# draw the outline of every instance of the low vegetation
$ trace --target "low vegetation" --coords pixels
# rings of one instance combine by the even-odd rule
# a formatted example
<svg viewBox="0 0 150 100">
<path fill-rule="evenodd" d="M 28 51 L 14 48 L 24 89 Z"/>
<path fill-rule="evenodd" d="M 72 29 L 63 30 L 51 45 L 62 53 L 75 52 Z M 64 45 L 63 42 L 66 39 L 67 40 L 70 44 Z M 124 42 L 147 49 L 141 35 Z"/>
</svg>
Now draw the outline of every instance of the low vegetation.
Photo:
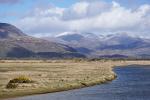
<svg viewBox="0 0 150 100">
<path fill-rule="evenodd" d="M 78 88 L 90 86 L 107 82 L 112 80 L 116 78 L 115 74 L 112 70 L 113 66 L 118 66 L 135 64 L 146 65 L 150 65 L 150 61 L 124 61 L 118 60 L 120 61 L 102 60 L 93 60 L 75 59 L 73 60 L 1 60 L 0 63 L 0 98 L 4 98 L 20 96 L 36 94 L 43 93 L 48 93 L 52 92 L 61 91 Z"/>
<path fill-rule="evenodd" d="M 18 83 L 11 83 L 9 82 L 6 86 L 7 89 L 13 89 L 18 87 Z"/>
<path fill-rule="evenodd" d="M 24 83 L 32 83 L 33 82 L 29 77 L 25 76 L 20 76 L 15 78 L 11 80 L 10 80 L 6 86 L 6 88 L 10 89 L 15 88 L 17 88 L 19 84 Z"/>
</svg>

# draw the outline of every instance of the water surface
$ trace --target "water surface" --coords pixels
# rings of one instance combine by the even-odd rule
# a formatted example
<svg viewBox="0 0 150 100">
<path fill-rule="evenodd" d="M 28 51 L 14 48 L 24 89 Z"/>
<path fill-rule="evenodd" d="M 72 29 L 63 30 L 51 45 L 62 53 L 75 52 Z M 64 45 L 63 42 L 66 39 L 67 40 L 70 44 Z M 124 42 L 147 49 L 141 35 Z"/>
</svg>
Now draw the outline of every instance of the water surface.
<svg viewBox="0 0 150 100">
<path fill-rule="evenodd" d="M 45 94 L 39 95 L 29 96 L 18 98 L 12 99 L 15 100 L 150 100 L 150 66 L 143 66 L 131 65 L 133 66 L 122 67 L 118 67 L 114 69 L 117 75 L 118 76 L 116 80 L 113 81 L 106 84 L 98 85 L 96 86 L 79 89 L 62 92 Z"/>
</svg>

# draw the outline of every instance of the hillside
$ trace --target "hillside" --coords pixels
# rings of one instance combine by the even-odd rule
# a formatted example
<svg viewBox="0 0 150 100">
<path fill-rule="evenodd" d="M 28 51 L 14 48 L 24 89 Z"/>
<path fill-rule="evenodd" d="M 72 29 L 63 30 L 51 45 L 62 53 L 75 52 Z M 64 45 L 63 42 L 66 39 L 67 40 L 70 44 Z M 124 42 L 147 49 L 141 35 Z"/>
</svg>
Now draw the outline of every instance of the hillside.
<svg viewBox="0 0 150 100">
<path fill-rule="evenodd" d="M 3 58 L 38 58 L 64 58 L 81 57 L 85 57 L 85 56 L 79 53 L 77 53 L 77 51 L 71 47 L 58 43 L 50 42 L 46 40 L 41 39 L 29 36 L 24 33 L 19 29 L 12 25 L 5 23 L 0 23 L 0 57 Z"/>
<path fill-rule="evenodd" d="M 79 52 L 84 54 L 89 57 L 93 57 L 112 58 L 126 58 L 130 57 L 137 58 L 150 58 L 150 39 L 147 39 L 139 37 L 134 37 L 126 33 L 122 33 L 106 35 L 104 36 L 91 33 L 70 32 L 64 32 L 66 33 L 62 33 L 54 37 L 48 37 L 44 39 L 51 41 L 53 41 L 52 40 L 59 43 L 63 43 L 70 46 L 74 48 Z M 75 39 L 72 39 L 73 38 Z"/>
</svg>

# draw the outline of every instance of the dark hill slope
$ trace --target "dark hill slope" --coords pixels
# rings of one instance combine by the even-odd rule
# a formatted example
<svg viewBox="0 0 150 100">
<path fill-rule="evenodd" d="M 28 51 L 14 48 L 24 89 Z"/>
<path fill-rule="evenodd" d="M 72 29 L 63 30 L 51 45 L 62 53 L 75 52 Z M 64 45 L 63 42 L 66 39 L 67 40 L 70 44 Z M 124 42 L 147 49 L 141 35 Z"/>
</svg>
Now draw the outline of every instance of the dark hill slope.
<svg viewBox="0 0 150 100">
<path fill-rule="evenodd" d="M 0 57 L 3 58 L 26 58 L 30 57 L 37 58 L 66 58 L 81 57 L 85 57 L 84 55 L 77 53 L 75 49 L 66 45 L 61 44 L 47 41 L 42 39 L 32 37 L 25 34 L 20 30 L 14 26 L 6 23 L 0 23 Z"/>
</svg>

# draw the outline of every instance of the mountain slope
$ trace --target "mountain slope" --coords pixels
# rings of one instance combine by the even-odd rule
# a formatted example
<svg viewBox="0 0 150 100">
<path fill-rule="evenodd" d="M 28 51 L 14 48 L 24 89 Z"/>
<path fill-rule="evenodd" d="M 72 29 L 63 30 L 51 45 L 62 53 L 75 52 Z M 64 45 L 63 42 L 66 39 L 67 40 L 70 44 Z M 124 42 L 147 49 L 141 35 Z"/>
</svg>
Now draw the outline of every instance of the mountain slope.
<svg viewBox="0 0 150 100">
<path fill-rule="evenodd" d="M 0 38 L 15 38 L 23 36 L 26 36 L 23 32 L 14 26 L 6 23 L 0 23 Z"/>
<path fill-rule="evenodd" d="M 110 58 L 115 57 L 119 58 L 133 57 L 150 57 L 150 39 L 146 39 L 138 37 L 134 37 L 129 35 L 125 33 L 121 33 L 108 35 L 104 36 L 100 35 L 100 36 L 90 33 L 74 33 L 74 31 L 71 35 L 71 32 L 65 32 L 65 34 L 61 34 L 52 39 L 52 40 L 56 42 L 63 43 L 70 46 L 74 48 L 76 48 L 77 51 L 86 55 L 89 57 L 106 57 Z M 74 37 L 76 35 L 81 37 L 83 38 L 73 39 L 68 41 L 68 37 L 70 39 Z M 49 38 L 47 38 L 45 39 L 49 40 Z"/>
<path fill-rule="evenodd" d="M 66 45 L 61 44 L 47 41 L 42 39 L 32 37 L 25 34 L 17 28 L 15 26 L 5 23 L 0 23 L 0 46 L 1 44 L 0 51 L 0 56 L 1 58 L 8 57 L 24 58 L 28 57 L 32 57 L 53 58 L 60 58 L 81 57 L 85 57 L 85 56 L 79 53 L 74 49 L 73 48 Z"/>
</svg>

